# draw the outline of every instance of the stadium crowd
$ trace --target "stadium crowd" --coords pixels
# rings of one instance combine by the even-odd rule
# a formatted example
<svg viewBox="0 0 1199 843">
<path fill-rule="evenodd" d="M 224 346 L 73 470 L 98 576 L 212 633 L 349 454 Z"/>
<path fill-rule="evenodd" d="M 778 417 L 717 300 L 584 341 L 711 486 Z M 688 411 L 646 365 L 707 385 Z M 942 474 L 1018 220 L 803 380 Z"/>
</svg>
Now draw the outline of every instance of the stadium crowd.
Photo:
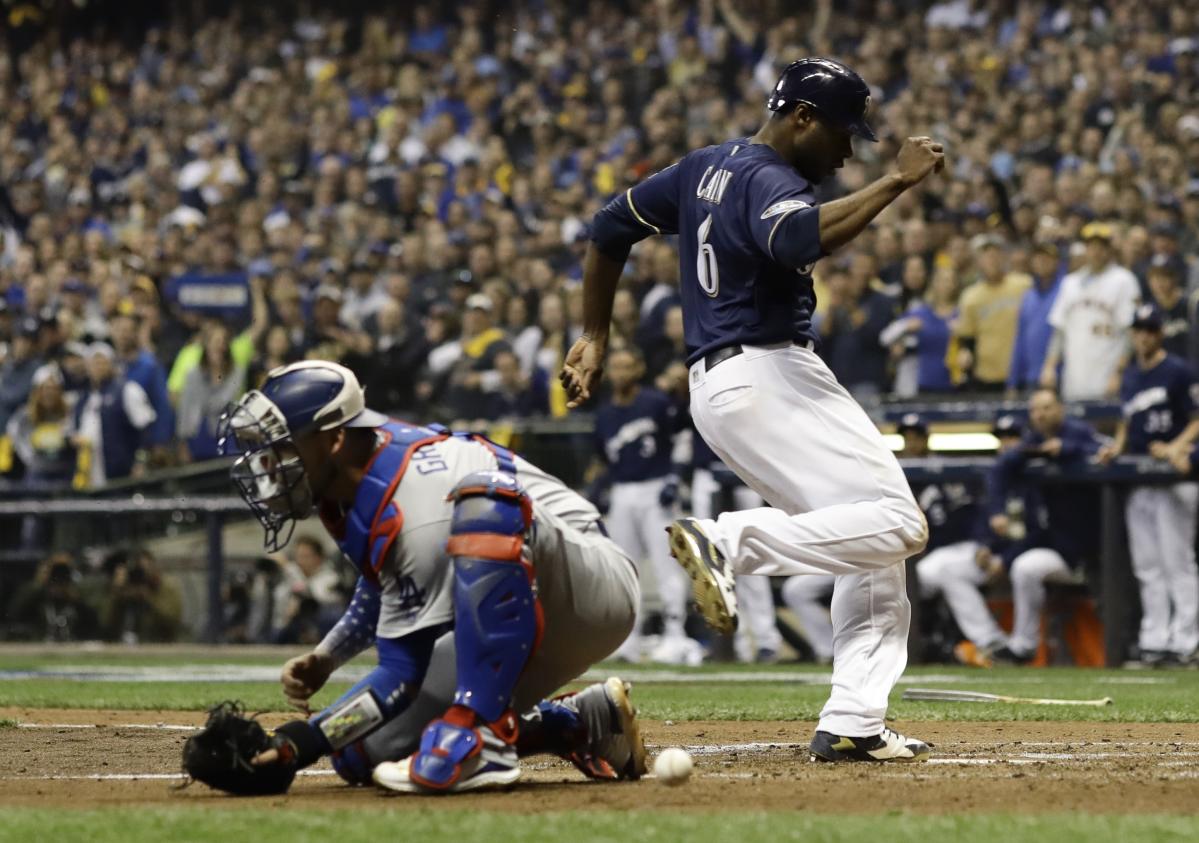
<svg viewBox="0 0 1199 843">
<path fill-rule="evenodd" d="M 932 134 L 947 144 L 952 170 L 899 202 L 852 248 L 817 267 L 824 353 L 838 376 L 860 396 L 1025 389 L 1060 377 L 1045 361 L 1054 302 L 1066 273 L 1122 276 L 1120 310 L 1130 318 L 1132 296 L 1155 301 L 1167 312 L 1170 350 L 1199 355 L 1192 333 L 1199 225 L 1198 9 L 1171 3 L 880 2 L 849 5 L 662 1 L 653 3 L 432 3 L 353 20 L 319 8 L 288 19 L 236 2 L 224 17 L 175 15 L 120 39 L 97 31 L 68 39 L 46 21 L 0 64 L 0 216 L 5 230 L 0 272 L 0 425 L 8 441 L 0 463 L 34 481 L 95 485 L 156 465 L 215 454 L 214 424 L 221 407 L 278 363 L 314 355 L 340 360 L 358 372 L 379 408 L 445 419 L 485 420 L 566 412 L 553 374 L 580 325 L 580 259 L 591 214 L 614 193 L 700 144 L 751 133 L 762 120 L 764 95 L 784 62 L 808 54 L 834 54 L 858 68 L 872 86 L 879 145 L 862 143 L 824 196 L 851 191 L 883 171 L 906 134 Z M 617 336 L 642 348 L 651 381 L 684 357 L 670 242 L 643 245 L 616 305 Z M 1113 372 L 1080 365 L 1091 339 L 1065 337 L 1060 354 L 1066 398 L 1110 397 Z"/>
</svg>

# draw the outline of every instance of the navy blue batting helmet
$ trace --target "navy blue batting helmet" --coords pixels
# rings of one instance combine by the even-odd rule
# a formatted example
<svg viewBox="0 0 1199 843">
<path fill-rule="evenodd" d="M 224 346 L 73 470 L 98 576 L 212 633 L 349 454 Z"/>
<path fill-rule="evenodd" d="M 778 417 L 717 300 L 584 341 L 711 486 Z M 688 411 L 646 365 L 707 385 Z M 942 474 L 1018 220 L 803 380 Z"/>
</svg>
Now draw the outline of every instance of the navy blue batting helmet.
<svg viewBox="0 0 1199 843">
<path fill-rule="evenodd" d="M 782 73 L 768 100 L 767 108 L 774 112 L 784 111 L 800 103 L 810 106 L 827 119 L 857 135 L 871 141 L 877 141 L 877 137 L 865 119 L 871 100 L 869 87 L 857 73 L 842 63 L 832 59 L 813 57 L 793 62 Z"/>
<path fill-rule="evenodd" d="M 299 362 L 272 370 L 261 388 L 248 393 L 226 410 L 220 421 L 219 432 L 221 453 L 237 456 L 230 474 L 240 493 L 266 530 L 265 544 L 270 551 L 286 546 L 296 522 L 310 516 L 315 501 L 293 440 L 307 434 L 344 427 L 377 427 L 388 422 L 386 415 L 365 408 L 365 392 L 350 369 L 327 361 L 314 360 Z"/>
</svg>

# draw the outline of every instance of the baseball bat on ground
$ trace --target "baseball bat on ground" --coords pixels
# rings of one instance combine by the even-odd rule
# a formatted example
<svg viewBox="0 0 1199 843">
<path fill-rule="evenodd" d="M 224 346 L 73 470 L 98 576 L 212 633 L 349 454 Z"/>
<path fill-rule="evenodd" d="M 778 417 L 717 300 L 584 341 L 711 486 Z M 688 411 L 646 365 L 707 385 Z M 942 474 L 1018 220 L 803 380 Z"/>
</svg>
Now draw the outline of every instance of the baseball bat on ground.
<svg viewBox="0 0 1199 843">
<path fill-rule="evenodd" d="M 1017 697 L 979 692 L 947 689 L 932 689 L 910 688 L 904 690 L 901 699 L 915 701 L 977 702 L 986 703 L 1006 703 L 1044 705 L 1072 705 L 1100 707 L 1113 704 L 1114 700 L 1110 697 L 1088 700 Z"/>
</svg>

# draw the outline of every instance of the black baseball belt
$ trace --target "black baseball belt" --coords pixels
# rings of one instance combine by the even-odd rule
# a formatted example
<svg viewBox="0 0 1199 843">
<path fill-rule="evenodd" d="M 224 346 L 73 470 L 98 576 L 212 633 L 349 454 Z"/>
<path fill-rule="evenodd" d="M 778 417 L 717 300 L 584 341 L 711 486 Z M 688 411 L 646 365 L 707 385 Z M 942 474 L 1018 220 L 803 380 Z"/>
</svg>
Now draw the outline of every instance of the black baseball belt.
<svg viewBox="0 0 1199 843">
<path fill-rule="evenodd" d="M 744 353 L 744 347 L 739 344 L 733 344 L 715 350 L 704 356 L 705 371 L 709 371 L 716 366 L 723 362 Z M 815 342 L 809 341 L 796 341 L 791 344 L 814 350 Z"/>
</svg>

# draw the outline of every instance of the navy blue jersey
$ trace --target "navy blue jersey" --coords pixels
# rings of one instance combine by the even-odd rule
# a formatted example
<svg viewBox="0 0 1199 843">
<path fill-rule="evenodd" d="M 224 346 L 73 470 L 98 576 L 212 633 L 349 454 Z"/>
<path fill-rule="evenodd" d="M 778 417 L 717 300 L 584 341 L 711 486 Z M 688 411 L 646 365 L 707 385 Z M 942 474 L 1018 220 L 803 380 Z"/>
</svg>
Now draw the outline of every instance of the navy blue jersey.
<svg viewBox="0 0 1199 843">
<path fill-rule="evenodd" d="M 1010 520 L 1023 522 L 1023 537 L 1016 541 L 1005 541 L 987 529 L 988 543 L 1010 565 L 1016 556 L 1029 549 L 1044 547 L 1056 550 L 1070 566 L 1076 566 L 1084 560 L 1097 558 L 1100 533 L 1096 526 L 1100 521 L 1100 501 L 1098 489 L 1090 484 L 1065 484 L 1043 485 L 1025 478 L 1024 469 L 1030 459 L 1042 458 L 1032 450 L 1045 442 L 1047 438 L 1029 429 L 1023 437 L 1023 446 L 1000 454 L 987 475 L 986 516 L 1005 513 Z M 1067 418 L 1053 438 L 1061 439 L 1062 447 L 1056 462 L 1064 466 L 1084 461 L 1097 452 L 1104 441 L 1088 424 L 1080 420 Z"/>
<path fill-rule="evenodd" d="M 1152 441 L 1169 441 L 1177 437 L 1189 423 L 1199 403 L 1199 390 L 1194 373 L 1183 359 L 1168 353 L 1162 361 L 1150 369 L 1144 370 L 1134 361 L 1125 369 L 1121 389 L 1122 411 L 1126 429 L 1126 452 L 1132 454 L 1146 454 Z"/>
<path fill-rule="evenodd" d="M 975 495 L 967 485 L 960 483 L 934 483 L 913 487 L 913 493 L 928 522 L 929 530 L 928 551 L 964 541 L 978 539 L 981 513 Z"/>
<path fill-rule="evenodd" d="M 608 402 L 597 411 L 595 426 L 595 438 L 597 450 L 608 465 L 611 483 L 636 482 L 667 477 L 672 471 L 672 439 L 678 428 L 678 412 L 676 404 L 665 394 L 657 390 L 642 388 L 629 405 L 623 406 Z"/>
<path fill-rule="evenodd" d="M 655 174 L 617 197 L 596 215 L 592 235 L 598 249 L 615 259 L 624 260 L 631 245 L 653 234 L 677 234 L 681 267 L 680 284 L 689 364 L 712 350 L 733 344 L 766 344 L 791 340 L 816 341 L 810 320 L 816 304 L 810 274 L 813 264 L 823 255 L 819 238 L 819 219 L 812 186 L 770 146 L 743 138 L 689 152 L 679 162 Z"/>
</svg>

